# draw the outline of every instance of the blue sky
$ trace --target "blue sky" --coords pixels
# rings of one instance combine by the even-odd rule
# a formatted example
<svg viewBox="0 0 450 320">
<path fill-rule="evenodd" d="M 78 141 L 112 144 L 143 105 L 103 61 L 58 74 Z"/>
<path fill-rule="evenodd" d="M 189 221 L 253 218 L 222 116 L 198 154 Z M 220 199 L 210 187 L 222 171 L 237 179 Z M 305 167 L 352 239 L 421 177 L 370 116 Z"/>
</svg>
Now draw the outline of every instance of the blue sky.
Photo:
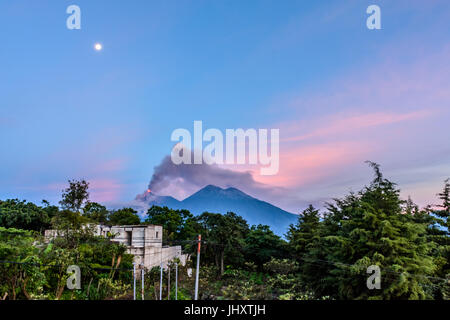
<svg viewBox="0 0 450 320">
<path fill-rule="evenodd" d="M 119 1 L 5 0 L 0 3 L 0 142 L 3 148 L 0 163 L 0 198 L 20 198 L 38 202 L 44 198 L 56 203 L 67 179 L 85 178 L 91 181 L 93 199 L 104 202 L 129 201 L 146 188 L 155 167 L 171 150 L 170 134 L 176 127 L 192 130 L 193 120 L 202 120 L 206 128 L 280 128 L 281 146 L 280 174 L 275 177 L 253 177 L 258 183 L 287 190 L 286 197 L 237 185 L 245 191 L 292 211 L 301 209 L 305 204 L 341 195 L 368 182 L 371 174 L 363 160 L 381 162 L 387 176 L 397 181 L 404 192 L 423 205 L 432 200 L 450 173 L 450 158 L 448 125 L 450 102 L 449 85 L 450 3 L 446 1 L 222 1 Z M 374 2 L 382 8 L 382 30 L 366 29 L 366 7 Z M 79 5 L 82 13 L 82 30 L 68 30 L 66 8 L 72 4 Z M 97 41 L 103 44 L 103 50 L 99 53 L 92 48 Z M 173 194 L 182 197 L 182 192 L 174 187 Z M 221 181 L 205 181 L 205 185 L 211 183 L 220 185 Z M 184 191 L 200 186 L 185 186 Z"/>
</svg>

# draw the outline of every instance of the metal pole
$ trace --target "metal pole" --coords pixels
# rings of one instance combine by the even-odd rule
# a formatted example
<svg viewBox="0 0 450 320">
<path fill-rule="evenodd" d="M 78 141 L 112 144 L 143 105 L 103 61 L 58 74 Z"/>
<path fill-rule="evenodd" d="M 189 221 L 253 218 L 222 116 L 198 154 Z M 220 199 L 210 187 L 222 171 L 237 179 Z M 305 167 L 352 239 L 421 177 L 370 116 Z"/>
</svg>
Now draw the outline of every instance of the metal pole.
<svg viewBox="0 0 450 320">
<path fill-rule="evenodd" d="M 163 265 L 161 261 L 160 266 L 160 300 L 162 300 L 162 286 L 163 270 Z"/>
<path fill-rule="evenodd" d="M 168 264 L 168 300 L 170 300 L 170 267 Z"/>
<path fill-rule="evenodd" d="M 175 278 L 175 300 L 177 300 L 177 296 L 178 286 L 177 287 L 178 281 L 178 263 L 176 263 L 175 268 L 175 273 L 176 271 Z"/>
<path fill-rule="evenodd" d="M 201 235 L 198 235 L 198 242 L 197 259 L 197 267 L 196 271 L 195 288 L 195 299 L 193 300 L 198 300 L 198 294 L 199 276 L 200 258 L 201 239 Z"/>
<path fill-rule="evenodd" d="M 136 300 L 136 265 L 137 264 L 133 263 L 133 300 Z"/>
<path fill-rule="evenodd" d="M 145 273 L 144 268 L 144 267 L 142 264 L 141 275 L 141 292 L 142 300 L 144 300 L 144 271 Z"/>
</svg>

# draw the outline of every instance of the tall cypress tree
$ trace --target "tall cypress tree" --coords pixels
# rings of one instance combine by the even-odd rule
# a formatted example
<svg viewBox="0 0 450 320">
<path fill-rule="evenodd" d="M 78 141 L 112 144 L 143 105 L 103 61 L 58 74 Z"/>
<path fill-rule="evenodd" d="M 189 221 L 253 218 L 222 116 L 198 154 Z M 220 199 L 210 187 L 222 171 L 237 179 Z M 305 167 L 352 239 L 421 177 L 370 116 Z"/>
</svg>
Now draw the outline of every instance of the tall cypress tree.
<svg viewBox="0 0 450 320">
<path fill-rule="evenodd" d="M 300 259 L 307 253 L 309 248 L 318 240 L 319 216 L 319 211 L 315 209 L 312 205 L 309 205 L 307 209 L 306 209 L 299 215 L 298 220 L 296 225 L 290 225 L 288 232 L 286 236 L 289 241 L 291 249 L 295 258 Z"/>
<path fill-rule="evenodd" d="M 433 238 L 437 244 L 436 257 L 436 262 L 437 266 L 436 276 L 442 279 L 446 279 L 446 281 L 442 280 L 439 282 L 434 292 L 437 299 L 450 299 L 450 236 L 449 227 L 450 223 L 448 218 L 450 214 L 450 180 L 448 179 L 444 181 L 444 187 L 442 192 L 438 194 L 438 198 L 443 202 L 437 206 L 438 210 L 433 210 L 435 215 L 435 221 L 438 227 L 432 229 L 434 237 Z"/>
<path fill-rule="evenodd" d="M 446 179 L 444 183 L 444 188 L 442 192 L 438 194 L 440 200 L 442 200 L 442 204 L 438 205 L 438 207 L 442 209 L 437 212 L 438 216 L 444 219 L 448 222 L 447 218 L 449 217 L 450 213 L 450 179 Z M 447 222 L 447 231 L 449 226 Z"/>
<path fill-rule="evenodd" d="M 432 275 L 435 267 L 433 260 L 429 255 L 432 246 L 426 239 L 426 224 L 414 221 L 413 214 L 404 212 L 403 208 L 406 201 L 401 200 L 395 184 L 383 177 L 378 164 L 370 163 L 375 172 L 375 177 L 371 184 L 356 194 L 351 194 L 343 199 L 336 199 L 333 204 L 328 204 L 328 213 L 324 221 L 322 244 L 319 251 L 315 253 L 316 263 L 322 262 L 325 266 L 319 270 L 325 274 L 317 275 L 323 279 L 319 282 L 318 290 L 320 294 L 328 294 L 334 298 L 343 299 L 420 299 L 431 297 L 426 287 L 432 285 L 428 277 Z M 378 265 L 381 270 L 381 289 L 369 289 L 366 284 L 369 276 L 366 269 L 372 265 Z M 318 254 L 322 255 L 326 259 L 318 259 Z"/>
<path fill-rule="evenodd" d="M 320 215 L 318 210 L 311 205 L 300 214 L 296 225 L 291 225 L 286 236 L 289 242 L 289 246 L 292 257 L 298 262 L 301 285 L 299 286 L 302 290 L 312 294 L 318 298 L 328 295 L 329 287 L 325 285 L 329 266 L 322 264 L 325 258 L 327 247 L 323 245 L 321 235 L 323 235 L 325 228 L 320 220 Z"/>
</svg>

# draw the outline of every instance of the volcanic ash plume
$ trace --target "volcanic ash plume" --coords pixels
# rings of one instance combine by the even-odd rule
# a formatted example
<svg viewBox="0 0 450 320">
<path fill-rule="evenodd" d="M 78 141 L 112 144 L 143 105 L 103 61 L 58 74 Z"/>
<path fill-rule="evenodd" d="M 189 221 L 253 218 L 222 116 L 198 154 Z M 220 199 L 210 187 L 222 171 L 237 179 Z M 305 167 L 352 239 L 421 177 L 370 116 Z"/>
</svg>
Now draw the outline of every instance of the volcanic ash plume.
<svg viewBox="0 0 450 320">
<path fill-rule="evenodd" d="M 159 165 L 155 167 L 153 175 L 149 184 L 148 188 L 144 193 L 137 196 L 136 200 L 146 201 L 147 202 L 156 196 L 155 194 L 165 194 L 180 198 L 186 197 L 204 186 L 211 184 L 225 188 L 228 187 L 236 187 L 245 190 L 261 190 L 267 188 L 263 184 L 256 182 L 250 172 L 239 172 L 221 168 L 216 165 L 210 165 L 205 163 L 201 164 L 181 164 L 177 165 L 173 163 L 170 156 L 166 156 Z"/>
</svg>

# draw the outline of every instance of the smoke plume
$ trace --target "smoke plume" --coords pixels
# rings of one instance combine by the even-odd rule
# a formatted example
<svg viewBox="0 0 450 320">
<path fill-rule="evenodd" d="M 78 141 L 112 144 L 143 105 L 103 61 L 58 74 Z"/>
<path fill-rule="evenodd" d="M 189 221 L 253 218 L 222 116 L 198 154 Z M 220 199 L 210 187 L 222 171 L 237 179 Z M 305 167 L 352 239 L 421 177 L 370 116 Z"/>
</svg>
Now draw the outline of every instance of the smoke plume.
<svg viewBox="0 0 450 320">
<path fill-rule="evenodd" d="M 258 182 L 254 180 L 251 171 L 243 172 L 222 168 L 215 164 L 211 165 L 205 163 L 199 164 L 181 164 L 177 165 L 173 163 L 170 156 L 166 156 L 158 166 L 156 166 L 147 190 L 144 194 L 137 197 L 137 200 L 146 199 L 151 195 L 169 195 L 179 199 L 183 199 L 188 196 L 209 184 L 215 185 L 223 188 L 234 187 L 255 196 L 268 192 L 269 190 L 274 191 L 274 188 Z"/>
</svg>

